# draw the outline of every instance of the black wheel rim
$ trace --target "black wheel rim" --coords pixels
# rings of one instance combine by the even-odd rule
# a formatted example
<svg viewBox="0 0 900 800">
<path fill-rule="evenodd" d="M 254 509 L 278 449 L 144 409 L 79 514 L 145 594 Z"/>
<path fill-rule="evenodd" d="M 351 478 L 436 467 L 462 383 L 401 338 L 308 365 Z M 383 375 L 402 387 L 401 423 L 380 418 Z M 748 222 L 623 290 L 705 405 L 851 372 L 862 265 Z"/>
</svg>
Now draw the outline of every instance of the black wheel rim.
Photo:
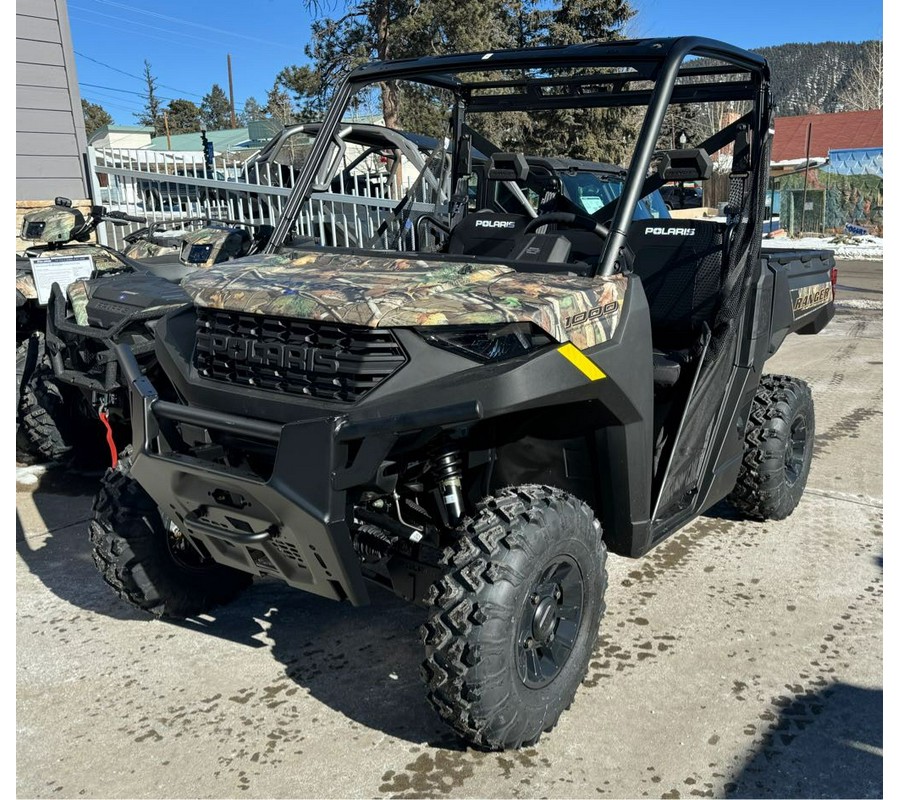
<svg viewBox="0 0 900 800">
<path fill-rule="evenodd" d="M 788 484 L 792 486 L 799 480 L 804 468 L 808 439 L 806 420 L 802 417 L 796 417 L 792 423 L 788 443 L 785 454 L 785 477 Z"/>
<path fill-rule="evenodd" d="M 582 573 L 576 562 L 568 556 L 560 556 L 551 561 L 542 571 L 525 598 L 517 633 L 516 660 L 519 677 L 527 687 L 538 689 L 547 685 L 557 677 L 571 654 L 580 630 L 583 614 L 584 589 Z"/>
</svg>

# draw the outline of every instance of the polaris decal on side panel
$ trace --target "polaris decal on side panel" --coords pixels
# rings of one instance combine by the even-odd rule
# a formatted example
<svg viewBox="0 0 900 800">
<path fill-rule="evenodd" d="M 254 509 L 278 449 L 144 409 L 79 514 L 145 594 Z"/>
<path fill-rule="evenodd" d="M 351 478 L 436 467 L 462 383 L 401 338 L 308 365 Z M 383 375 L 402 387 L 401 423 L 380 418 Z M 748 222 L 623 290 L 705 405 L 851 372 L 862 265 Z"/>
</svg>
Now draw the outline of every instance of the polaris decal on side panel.
<svg viewBox="0 0 900 800">
<path fill-rule="evenodd" d="M 665 236 L 694 236 L 697 231 L 693 228 L 681 227 L 652 227 L 646 229 L 646 234 L 650 235 Z"/>
<path fill-rule="evenodd" d="M 509 229 L 515 227 L 516 223 L 511 220 L 476 220 L 475 227 L 496 228 Z"/>
</svg>

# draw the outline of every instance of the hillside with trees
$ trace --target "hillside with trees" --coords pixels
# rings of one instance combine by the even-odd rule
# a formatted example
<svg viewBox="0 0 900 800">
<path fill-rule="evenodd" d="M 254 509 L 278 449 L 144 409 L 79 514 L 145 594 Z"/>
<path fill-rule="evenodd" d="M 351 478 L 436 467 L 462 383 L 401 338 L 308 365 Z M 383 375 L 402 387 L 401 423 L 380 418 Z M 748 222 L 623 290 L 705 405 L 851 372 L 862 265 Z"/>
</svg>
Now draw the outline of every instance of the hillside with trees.
<svg viewBox="0 0 900 800">
<path fill-rule="evenodd" d="M 870 41 L 861 43 L 843 42 L 805 43 L 793 43 L 753 49 L 769 60 L 772 70 L 773 94 L 777 103 L 777 115 L 784 116 L 870 109 L 882 106 L 882 42 Z"/>
</svg>

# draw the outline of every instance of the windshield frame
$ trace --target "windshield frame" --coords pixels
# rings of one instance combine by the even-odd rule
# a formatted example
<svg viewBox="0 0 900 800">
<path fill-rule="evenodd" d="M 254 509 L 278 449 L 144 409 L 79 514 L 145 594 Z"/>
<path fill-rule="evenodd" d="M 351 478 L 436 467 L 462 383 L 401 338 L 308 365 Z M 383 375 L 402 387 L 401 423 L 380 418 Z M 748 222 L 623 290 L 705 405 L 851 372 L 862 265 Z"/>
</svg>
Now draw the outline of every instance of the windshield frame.
<svg viewBox="0 0 900 800">
<path fill-rule="evenodd" d="M 666 110 L 675 103 L 736 99 L 751 101 L 750 126 L 758 153 L 761 149 L 759 142 L 768 135 L 771 113 L 768 64 L 762 56 L 731 45 L 702 37 L 680 37 L 463 54 L 371 63 L 355 69 L 336 90 L 330 108 L 266 250 L 272 253 L 285 242 L 302 204 L 309 197 L 311 186 L 353 96 L 376 82 L 404 79 L 451 90 L 455 98 L 452 128 L 461 131 L 467 108 L 473 112 L 479 111 L 478 91 L 498 84 L 463 81 L 460 76 L 485 70 L 488 60 L 491 70 L 507 70 L 566 69 L 594 67 L 607 69 L 602 82 L 618 83 L 623 90 L 627 81 L 640 80 L 653 84 L 648 90 L 540 95 L 540 87 L 565 83 L 562 79 L 524 78 L 504 82 L 514 93 L 503 97 L 503 110 L 525 110 L 546 108 L 647 106 L 622 192 L 616 203 L 600 263 L 592 275 L 612 276 L 639 199 L 657 187 L 647 176 Z M 679 78 L 746 74 L 747 79 L 676 85 Z M 567 86 L 581 80 L 582 87 L 596 85 L 599 77 L 587 75 L 567 79 Z M 721 63 L 700 67 L 684 61 L 691 56 L 713 59 Z M 496 95 L 481 103 L 498 104 Z"/>
</svg>

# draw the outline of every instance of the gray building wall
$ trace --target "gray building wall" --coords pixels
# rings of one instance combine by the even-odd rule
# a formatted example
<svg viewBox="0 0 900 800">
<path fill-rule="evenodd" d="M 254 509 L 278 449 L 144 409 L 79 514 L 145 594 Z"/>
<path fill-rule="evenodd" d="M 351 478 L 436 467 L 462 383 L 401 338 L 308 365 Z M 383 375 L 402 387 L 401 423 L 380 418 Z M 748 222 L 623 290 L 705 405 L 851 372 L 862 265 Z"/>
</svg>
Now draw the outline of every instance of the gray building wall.
<svg viewBox="0 0 900 800">
<path fill-rule="evenodd" d="M 16 0 L 17 85 L 16 90 L 17 139 L 16 156 L 16 200 L 50 200 L 61 195 L 76 199 L 87 198 L 88 190 L 82 154 L 86 151 L 86 139 L 66 4 L 66 0 Z"/>
</svg>

